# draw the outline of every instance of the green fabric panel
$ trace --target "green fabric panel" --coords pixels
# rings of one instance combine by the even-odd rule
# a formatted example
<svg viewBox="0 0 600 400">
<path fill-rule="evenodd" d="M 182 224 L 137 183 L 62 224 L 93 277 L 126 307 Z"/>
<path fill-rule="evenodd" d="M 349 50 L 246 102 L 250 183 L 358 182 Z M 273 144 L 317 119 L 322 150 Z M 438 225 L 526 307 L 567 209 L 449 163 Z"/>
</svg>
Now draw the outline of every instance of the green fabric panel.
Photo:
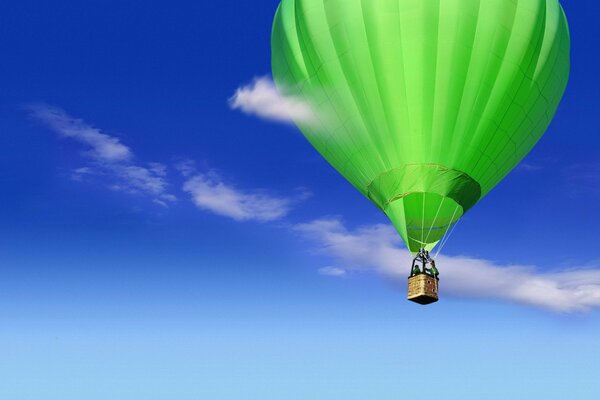
<svg viewBox="0 0 600 400">
<path fill-rule="evenodd" d="M 448 169 L 442 166 L 431 164 L 420 164 L 418 165 L 408 165 L 389 171 L 384 172 L 373 180 L 367 189 L 367 196 L 375 204 L 388 216 L 398 230 L 411 251 L 417 252 L 421 247 L 432 249 L 450 226 L 478 201 L 481 195 L 481 189 L 478 183 L 462 172 Z"/>
<path fill-rule="evenodd" d="M 477 202 L 481 195 L 481 189 L 478 183 L 462 172 L 448 169 L 442 166 L 434 164 L 409 164 L 393 170 L 383 172 L 372 181 L 367 188 L 367 195 L 384 213 L 389 203 L 413 193 L 423 192 L 435 193 L 441 196 L 453 199 L 465 212 Z"/>
<path fill-rule="evenodd" d="M 421 241 L 431 249 L 452 224 L 514 168 L 539 140 L 551 121 L 568 81 L 570 41 L 566 18 L 558 0 L 282 0 L 275 17 L 272 36 L 272 66 L 274 79 L 282 93 L 304 100 L 316 111 L 316 121 L 296 121 L 304 135 L 325 158 L 360 191 L 388 215 L 411 250 Z"/>
<path fill-rule="evenodd" d="M 450 227 L 463 216 L 463 208 L 451 198 L 441 196 L 435 193 L 414 192 L 388 204 L 385 213 L 393 223 L 411 252 L 416 253 L 421 247 L 431 251 Z"/>
</svg>

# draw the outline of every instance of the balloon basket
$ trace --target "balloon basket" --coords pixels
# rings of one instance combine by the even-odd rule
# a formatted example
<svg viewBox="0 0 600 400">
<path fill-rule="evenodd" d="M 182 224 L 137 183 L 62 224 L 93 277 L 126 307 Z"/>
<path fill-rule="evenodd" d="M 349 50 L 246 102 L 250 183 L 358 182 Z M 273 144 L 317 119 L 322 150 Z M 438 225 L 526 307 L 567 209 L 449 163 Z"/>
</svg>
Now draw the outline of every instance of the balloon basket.
<svg viewBox="0 0 600 400">
<path fill-rule="evenodd" d="M 438 279 L 426 273 L 421 273 L 416 275 L 415 275 L 408 278 L 408 300 L 412 301 L 419 304 L 424 305 L 430 304 L 438 301 Z"/>
</svg>

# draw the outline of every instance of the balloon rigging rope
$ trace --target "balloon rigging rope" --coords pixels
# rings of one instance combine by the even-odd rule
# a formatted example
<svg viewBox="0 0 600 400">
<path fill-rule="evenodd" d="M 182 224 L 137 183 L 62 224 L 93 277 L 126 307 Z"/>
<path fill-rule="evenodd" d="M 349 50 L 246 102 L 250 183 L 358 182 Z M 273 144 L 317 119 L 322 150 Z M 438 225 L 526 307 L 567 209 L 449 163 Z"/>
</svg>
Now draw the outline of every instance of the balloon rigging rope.
<svg viewBox="0 0 600 400">
<path fill-rule="evenodd" d="M 424 242 L 427 243 L 427 241 L 437 221 L 438 216 L 446 197 L 443 197 L 442 200 L 439 205 L 435 216 L 433 221 L 430 227 Z"/>
<path fill-rule="evenodd" d="M 424 235 L 424 228 L 423 230 L 425 219 L 425 203 L 426 195 L 423 191 L 423 202 L 422 219 L 422 223 L 421 228 L 422 226 L 421 242 L 423 246 L 425 246 Z"/>
<path fill-rule="evenodd" d="M 446 233 L 442 239 L 442 243 L 440 245 L 437 252 L 434 257 L 434 258 L 438 258 L 437 257 L 451 236 L 454 231 L 454 230 L 460 221 L 460 218 L 453 226 L 450 231 L 451 232 L 446 232 Z M 457 206 L 450 221 L 452 222 L 460 206 L 458 204 Z"/>
</svg>

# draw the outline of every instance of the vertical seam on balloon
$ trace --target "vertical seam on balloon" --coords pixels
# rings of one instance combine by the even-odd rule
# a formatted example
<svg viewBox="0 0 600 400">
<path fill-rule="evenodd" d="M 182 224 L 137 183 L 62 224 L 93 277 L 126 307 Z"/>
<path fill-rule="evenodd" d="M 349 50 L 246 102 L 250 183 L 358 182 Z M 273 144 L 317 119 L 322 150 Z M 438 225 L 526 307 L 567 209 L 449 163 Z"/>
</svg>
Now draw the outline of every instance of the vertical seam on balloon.
<svg viewBox="0 0 600 400">
<path fill-rule="evenodd" d="M 441 10 L 441 2 L 437 0 L 437 10 L 436 31 L 435 57 L 433 89 L 431 104 L 431 114 L 429 117 L 431 121 L 430 132 L 428 132 L 429 136 L 429 160 L 436 159 L 433 157 L 434 143 L 438 143 L 434 138 L 434 125 L 436 118 L 436 110 L 438 87 L 438 74 L 440 69 L 439 67 L 440 37 L 439 39 L 440 32 Z"/>
<path fill-rule="evenodd" d="M 379 77 L 375 70 L 374 59 L 374 55 L 372 47 L 372 42 L 369 38 L 369 30 L 366 25 L 366 17 L 364 7 L 364 0 L 362 0 L 360 4 L 363 25 L 367 46 L 369 50 L 371 70 L 377 91 L 378 98 L 384 118 L 386 130 L 389 138 L 391 132 L 389 122 L 389 114 L 386 105 L 382 98 Z M 388 154 L 386 146 L 382 144 L 382 150 L 385 156 L 384 158 L 385 168 L 389 169 L 393 167 Z M 375 40 L 375 44 L 377 44 L 378 40 Z M 378 134 L 382 134 L 379 131 Z"/>
<path fill-rule="evenodd" d="M 538 94 L 531 105 L 531 98 L 530 101 L 529 111 L 522 106 L 526 116 L 512 132 L 509 136 L 509 141 L 506 142 L 499 153 L 500 156 L 504 151 L 510 142 L 514 144 L 515 148 L 511 159 L 510 154 L 506 157 L 498 161 L 495 165 L 497 170 L 495 175 L 489 177 L 486 181 L 494 182 L 500 180 L 512 168 L 505 168 L 512 160 L 512 164 L 517 165 L 513 162 L 518 156 L 518 146 L 514 139 L 518 132 L 520 132 L 526 120 L 530 120 L 529 115 L 531 111 L 538 103 L 540 99 L 546 101 L 546 106 L 544 110 L 546 114 L 546 120 L 548 125 L 550 119 L 546 111 L 550 104 L 538 86 L 535 77 L 537 71 L 540 64 L 540 61 L 548 28 L 547 24 L 548 20 L 547 3 L 546 4 L 544 19 L 544 28 L 540 35 L 539 51 L 535 53 L 527 70 L 531 68 L 531 64 L 535 64 L 532 79 L 523 71 L 524 76 L 531 81 L 531 86 L 537 90 Z M 546 128 L 541 128 L 538 137 L 532 138 L 539 140 Z M 519 90 L 526 81 L 525 78 L 520 85 Z M 484 175 L 491 165 L 491 163 L 482 174 Z M 537 128 L 536 124 L 533 128 Z"/>
<path fill-rule="evenodd" d="M 550 70 L 548 77 L 543 90 L 538 81 L 533 82 L 535 88 L 538 92 L 540 98 L 546 102 L 546 106 L 544 110 L 546 117 L 545 124 L 541 121 L 534 125 L 532 131 L 538 131 L 542 133 L 537 137 L 532 133 L 528 134 L 525 138 L 514 145 L 516 146 L 515 157 L 512 161 L 511 166 L 508 170 L 514 168 L 526 155 L 529 151 L 528 149 L 523 156 L 517 159 L 520 150 L 526 143 L 530 143 L 529 148 L 530 150 L 543 135 L 543 132 L 547 129 L 551 122 L 552 116 L 556 112 L 561 96 L 565 89 L 567 79 L 562 80 L 560 87 L 556 92 L 561 93 L 556 98 L 551 100 L 547 99 L 544 93 L 545 87 L 554 75 L 558 67 L 563 64 L 561 61 L 561 55 L 564 55 L 564 50 L 566 40 L 564 36 L 568 36 L 568 30 L 563 19 L 564 14 L 561 7 L 559 21 L 557 25 L 555 37 L 552 39 L 554 43 L 551 51 L 547 54 L 552 54 L 552 59 Z M 499 181 L 501 177 L 493 177 L 493 182 L 489 177 L 486 181 L 493 186 L 495 182 Z M 527 113 L 527 118 L 531 120 L 529 116 L 532 110 L 538 104 L 537 102 L 532 105 Z M 510 161 L 510 157 L 506 160 L 499 164 L 503 167 Z M 547 113 L 550 109 L 550 114 Z"/>
<path fill-rule="evenodd" d="M 546 26 L 546 7 L 544 7 L 544 11 L 542 28 L 538 34 L 539 36 L 535 49 L 529 61 L 529 64 L 525 66 L 525 70 L 524 71 L 521 65 L 515 65 L 521 73 L 522 77 L 516 90 L 515 93 L 519 93 L 523 86 L 529 78 L 527 73 L 531 66 L 537 63 L 537 57 L 540 56 L 543 45 L 543 41 L 545 36 Z M 490 138 L 482 150 L 485 155 L 487 150 L 494 139 L 496 134 L 501 130 L 501 126 L 515 103 L 515 98 L 512 99 L 498 123 L 495 123 L 496 128 Z M 495 179 L 501 179 L 502 173 L 499 167 L 494 161 L 490 159 L 490 162 L 481 173 L 482 177 L 492 165 L 496 168 L 494 175 Z M 473 173 L 475 173 L 481 159 L 480 157 L 473 168 Z M 513 132 L 508 141 L 512 141 L 515 132 Z M 512 37 L 512 30 L 511 35 L 507 44 L 507 49 Z M 507 141 L 501 151 L 503 151 L 508 142 Z M 499 72 L 502 70 L 502 62 Z M 522 120 L 519 126 L 521 126 L 523 121 Z M 512 79 L 517 81 L 517 78 Z"/>
<path fill-rule="evenodd" d="M 438 0 L 437 5 L 437 18 L 434 25 L 435 27 L 435 35 L 431 36 L 435 38 L 435 46 L 434 57 L 432 78 L 433 79 L 432 90 L 430 100 L 430 111 L 431 115 L 428 116 L 430 124 L 429 128 L 429 132 L 426 132 L 428 136 L 429 140 L 429 153 L 427 157 L 428 161 L 432 160 L 433 142 L 433 125 L 434 121 L 436 100 L 437 84 L 438 65 L 439 53 L 439 33 L 440 15 L 441 9 L 440 4 Z M 421 125 L 424 126 L 424 120 Z"/>
<path fill-rule="evenodd" d="M 370 136 L 376 146 L 377 150 L 376 153 L 380 162 L 388 168 L 390 164 L 385 149 L 385 145 L 381 138 L 376 136 Z M 363 94 L 364 101 L 359 103 L 366 107 L 370 115 L 374 115 L 372 110 L 378 108 L 372 106 L 369 101 L 365 100 L 369 98 L 366 89 L 362 79 L 360 81 L 360 88 Z M 361 118 L 366 128 L 373 133 L 377 133 L 378 131 L 374 125 L 370 123 L 368 118 L 366 119 Z M 360 5 L 360 17 L 364 30 L 366 33 L 366 28 L 364 20 L 364 16 L 361 3 L 357 0 L 356 3 Z M 354 53 L 350 52 L 354 61 L 355 66 L 359 64 L 355 57 Z M 367 182 L 372 179 L 372 176 L 368 176 L 366 180 Z M 365 38 L 367 44 L 368 46 L 368 39 L 365 32 Z M 347 80 L 347 76 L 345 73 L 344 76 Z"/>
<path fill-rule="evenodd" d="M 284 12 L 283 8 L 284 6 L 284 2 L 282 2 L 278 10 L 281 14 L 279 17 L 279 25 L 281 25 L 280 32 L 280 40 L 283 44 L 284 39 L 287 44 L 287 47 L 292 51 L 288 52 L 295 56 L 293 50 L 292 50 L 295 45 L 293 47 L 291 44 L 294 38 L 289 35 L 287 29 L 285 29 L 284 25 L 287 20 L 288 19 L 283 17 Z M 302 73 L 303 78 L 304 82 L 308 77 L 308 68 L 301 52 L 300 57 L 293 57 L 294 64 L 297 64 Z M 292 6 L 291 8 L 294 12 L 293 26 L 293 30 L 297 32 L 297 26 L 295 19 L 295 4 L 296 0 L 292 0 Z M 290 54 L 285 54 L 284 58 L 289 67 L 291 67 L 290 62 L 288 59 Z M 295 38 L 296 44 L 300 49 L 300 42 L 298 38 L 298 34 L 296 32 Z M 291 74 L 294 75 L 291 68 L 290 69 Z"/>
<path fill-rule="evenodd" d="M 402 62 L 402 66 L 403 76 L 406 77 L 406 60 L 407 58 L 405 53 L 404 38 L 405 36 L 403 32 L 403 23 L 402 25 L 400 6 L 398 8 L 398 16 L 397 14 L 399 30 L 400 38 L 399 37 L 400 45 L 400 51 Z M 407 126 L 409 134 L 412 132 L 412 126 L 410 109 L 407 104 L 407 114 L 406 112 L 407 120 Z M 405 98 L 408 104 L 408 92 L 407 85 L 405 84 L 403 85 L 404 91 L 404 100 Z M 397 0 L 400 2 L 403 0 Z"/>
<path fill-rule="evenodd" d="M 479 142 L 481 136 L 487 130 L 482 130 L 481 127 L 483 121 L 483 117 L 490 104 L 490 99 L 496 88 L 499 81 L 500 74 L 498 73 L 502 70 L 503 60 L 501 59 L 496 68 L 493 66 L 487 68 L 483 76 L 492 76 L 493 78 L 491 88 L 487 91 L 487 95 L 481 107 L 481 113 L 471 115 L 470 125 L 474 123 L 473 134 L 470 138 L 467 148 L 472 149 L 477 149 L 480 155 L 475 162 L 475 166 L 470 170 L 472 176 L 479 181 L 479 177 L 475 174 L 477 166 L 484 157 L 493 162 L 482 150 L 472 144 Z M 502 44 L 502 51 L 505 53 L 508 48 L 514 33 L 514 25 L 516 18 L 518 6 L 514 6 L 513 2 L 514 11 L 511 17 L 508 39 Z M 476 103 L 479 98 L 485 93 L 484 86 L 480 86 L 474 101 Z M 488 63 L 493 57 L 497 57 L 495 53 L 490 52 L 488 59 Z M 499 126 L 495 121 L 491 120 L 494 125 Z M 473 119 L 479 117 L 477 121 Z"/>
<path fill-rule="evenodd" d="M 499 73 L 502 69 L 504 63 L 501 58 L 496 68 L 487 68 L 485 75 L 489 75 L 493 76 L 493 82 L 488 92 L 484 104 L 483 102 L 481 113 L 476 116 L 483 117 L 489 106 L 491 96 L 496 89 L 500 75 Z M 473 130 L 474 134 L 471 138 L 468 147 L 472 147 L 472 144 L 483 134 L 480 129 L 483 119 L 479 118 Z M 513 37 L 514 30 L 513 29 L 516 16 L 516 9 L 512 16 L 509 38 L 504 43 L 503 50 L 505 53 L 510 44 Z M 480 98 L 483 92 L 481 88 L 480 88 L 476 96 L 476 100 Z M 499 124 L 493 120 L 489 120 L 498 128 Z M 496 55 L 490 52 L 491 56 L 488 58 L 488 62 L 492 57 L 496 57 Z M 482 155 L 486 153 L 479 148 L 476 148 Z M 475 166 L 472 171 L 473 173 L 481 157 L 477 161 Z"/>
<path fill-rule="evenodd" d="M 293 0 L 294 18 L 295 23 L 296 35 L 300 44 L 301 49 L 300 54 L 301 56 L 307 71 L 307 81 L 311 81 L 315 76 L 311 76 L 310 70 L 314 72 L 317 68 L 315 67 L 310 55 L 307 50 L 306 42 L 302 28 L 301 19 L 300 15 L 303 14 L 299 10 L 301 1 Z"/>
<path fill-rule="evenodd" d="M 370 124 L 362 116 L 360 102 L 358 100 L 358 96 L 352 88 L 348 79 L 347 73 L 348 73 L 347 69 L 338 57 L 339 66 L 342 72 L 342 76 L 351 95 L 352 100 L 356 110 L 360 117 L 359 119 L 365 132 L 372 130 Z M 366 146 L 363 144 L 359 144 L 352 133 L 348 131 L 348 138 L 353 144 L 353 148 L 357 150 L 350 155 L 349 155 L 343 164 L 340 169 L 345 172 L 348 164 L 353 162 L 352 160 L 356 155 L 362 153 L 361 148 Z M 328 31 L 331 42 L 336 52 L 336 56 L 338 53 L 339 45 L 335 39 L 330 29 Z M 325 18 L 329 21 L 331 18 L 325 3 L 323 2 Z M 369 179 L 363 172 L 362 180 L 366 183 Z M 360 87 L 361 91 L 364 97 L 366 97 L 364 88 L 361 84 Z M 361 186 L 360 191 L 364 193 L 366 189 Z"/>
<path fill-rule="evenodd" d="M 473 66 L 474 56 L 473 58 L 475 44 L 478 30 L 479 30 L 479 18 L 481 11 L 481 0 L 476 0 L 477 13 L 477 17 L 475 21 L 475 27 L 471 30 L 470 35 L 471 35 L 470 40 L 471 45 L 470 48 L 469 59 L 467 63 L 467 67 L 464 74 L 463 84 L 460 93 L 460 99 L 458 102 L 458 106 L 456 110 L 456 116 L 452 128 L 447 130 L 453 134 L 447 136 L 450 138 L 455 138 L 458 121 L 462 114 L 466 87 L 470 71 Z M 462 142 L 457 138 L 450 143 L 449 144 L 449 153 L 456 155 L 455 147 L 459 145 Z M 453 158 L 450 167 L 456 167 L 457 160 Z M 457 36 L 457 41 L 459 40 L 458 33 Z M 457 23 L 457 30 L 459 29 Z"/>
<path fill-rule="evenodd" d="M 295 35 L 296 39 L 298 42 L 300 56 L 304 66 L 305 74 L 303 89 L 307 86 L 314 86 L 310 83 L 313 78 L 310 71 L 315 69 L 313 64 L 305 50 L 307 46 L 300 25 L 300 13 L 298 12 L 300 0 L 289 0 L 293 3 L 290 8 L 293 10 L 293 15 Z M 322 138 L 317 135 L 311 135 L 311 138 L 306 137 L 309 142 L 313 142 L 322 143 Z M 318 145 L 317 149 L 325 147 L 321 145 Z M 319 149 L 318 152 L 323 153 Z"/>
<path fill-rule="evenodd" d="M 316 80 L 320 82 L 318 75 L 319 71 L 322 67 L 322 64 L 316 67 L 311 59 L 307 38 L 308 33 L 308 26 L 305 25 L 302 16 L 301 1 L 297 0 L 294 0 L 294 15 L 296 31 L 296 34 L 301 45 L 301 54 L 305 63 L 309 62 L 312 70 L 312 74 L 308 73 L 307 83 L 314 91 L 316 86 L 321 86 L 310 83 Z M 322 135 L 326 135 L 328 141 L 336 141 L 333 133 L 321 132 L 321 135 L 311 135 L 310 141 L 316 141 L 320 143 L 317 148 L 320 153 L 326 155 L 330 155 L 331 157 L 325 157 L 329 161 L 333 155 L 333 154 L 327 150 L 327 146 L 324 145 L 325 141 Z M 328 98 L 330 97 L 322 88 L 318 88 L 321 94 Z M 335 167 L 335 166 L 331 159 L 330 164 Z M 337 113 L 337 110 L 333 110 Z"/>
</svg>

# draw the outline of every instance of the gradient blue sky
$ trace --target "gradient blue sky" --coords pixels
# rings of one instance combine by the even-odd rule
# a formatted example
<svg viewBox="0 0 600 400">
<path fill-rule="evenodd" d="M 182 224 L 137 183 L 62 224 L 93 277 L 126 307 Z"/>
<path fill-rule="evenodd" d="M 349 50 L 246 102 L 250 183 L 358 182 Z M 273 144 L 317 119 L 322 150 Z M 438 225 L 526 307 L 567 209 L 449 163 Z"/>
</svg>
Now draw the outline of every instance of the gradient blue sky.
<svg viewBox="0 0 600 400">
<path fill-rule="evenodd" d="M 389 269 L 393 259 L 379 257 L 382 251 L 399 254 L 397 272 L 404 275 L 405 254 L 394 238 L 375 243 L 374 237 L 389 237 L 385 217 L 328 166 L 290 124 L 268 122 L 232 109 L 227 101 L 239 88 L 270 72 L 269 33 L 277 1 L 19 1 L 0 3 L 0 357 L 0 399 L 23 400 L 189 400 L 394 399 L 424 397 L 475 399 L 598 399 L 600 395 L 600 263 L 598 258 L 600 181 L 599 88 L 599 6 L 595 2 L 563 1 L 572 33 L 572 74 L 565 98 L 548 133 L 520 167 L 468 214 L 444 249 L 447 265 L 457 265 L 458 275 L 440 265 L 449 290 L 440 303 L 423 309 L 406 301 L 403 283 Z M 509 282 L 480 290 L 461 286 L 469 262 Z M 557 295 L 526 298 L 509 290 L 513 280 L 553 286 Z M 365 244 L 358 257 L 338 241 Z M 220 197 L 232 203 L 233 210 L 214 208 Z M 98 154 L 100 144 L 118 152 Z M 279 211 L 275 215 L 265 212 L 264 203 Z M 375 261 L 364 260 L 371 251 Z"/>
</svg>

